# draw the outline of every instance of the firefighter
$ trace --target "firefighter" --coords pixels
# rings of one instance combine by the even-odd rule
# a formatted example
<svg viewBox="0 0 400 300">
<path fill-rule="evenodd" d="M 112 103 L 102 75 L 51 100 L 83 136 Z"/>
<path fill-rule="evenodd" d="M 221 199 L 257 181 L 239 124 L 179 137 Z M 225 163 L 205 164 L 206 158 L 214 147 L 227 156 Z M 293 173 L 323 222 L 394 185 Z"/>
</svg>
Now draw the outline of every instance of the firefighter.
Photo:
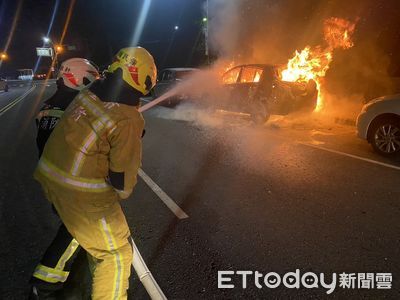
<svg viewBox="0 0 400 300">
<path fill-rule="evenodd" d="M 36 140 L 40 159 L 45 145 L 50 135 L 60 119 L 65 110 L 81 90 L 90 86 L 99 76 L 98 70 L 92 63 L 85 59 L 81 58 L 72 58 L 63 62 L 60 68 L 56 83 L 57 87 L 55 94 L 45 101 L 45 104 L 38 114 L 36 120 L 38 128 L 37 136 Z M 65 275 L 69 273 L 73 262 L 80 248 L 78 243 L 69 233 L 63 224 L 61 224 L 55 238 L 44 254 L 40 262 L 36 268 L 30 281 L 33 286 L 31 298 L 35 299 L 35 294 L 40 294 L 41 298 L 56 294 L 62 289 L 66 276 L 63 278 L 46 278 L 43 274 L 42 270 L 49 268 L 56 268 Z"/>
<path fill-rule="evenodd" d="M 40 182 L 47 197 L 54 206 L 67 229 L 79 245 L 90 254 L 93 270 L 92 299 L 126 299 L 133 253 L 130 243 L 130 231 L 118 200 L 129 198 L 137 181 L 137 173 L 141 163 L 141 140 L 144 128 L 144 119 L 138 110 L 141 96 L 148 94 L 155 84 L 157 72 L 153 58 L 148 51 L 140 47 L 120 49 L 109 69 L 105 79 L 96 81 L 91 87 L 80 92 L 68 108 L 47 142 L 43 154 L 33 176 Z M 40 275 L 44 278 L 64 279 L 67 274 L 56 268 L 43 268 Z"/>
<path fill-rule="evenodd" d="M 46 101 L 37 116 L 36 121 L 38 127 L 38 131 L 36 140 L 40 158 L 45 145 L 51 133 L 65 110 L 82 88 L 87 87 L 99 77 L 98 69 L 90 62 L 86 59 L 80 58 L 72 58 L 63 62 L 60 67 L 56 83 L 57 87 L 56 93 Z"/>
</svg>

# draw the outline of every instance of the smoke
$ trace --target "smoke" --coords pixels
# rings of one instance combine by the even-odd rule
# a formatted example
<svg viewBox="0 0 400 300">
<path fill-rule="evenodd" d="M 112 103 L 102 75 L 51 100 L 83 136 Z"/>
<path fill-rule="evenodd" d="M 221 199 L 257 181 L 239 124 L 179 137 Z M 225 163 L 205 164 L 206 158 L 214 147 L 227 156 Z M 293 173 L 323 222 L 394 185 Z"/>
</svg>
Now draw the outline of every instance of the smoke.
<svg viewBox="0 0 400 300">
<path fill-rule="evenodd" d="M 349 0 L 326 1 L 322 0 L 299 1 L 295 0 L 208 0 L 209 42 L 212 52 L 218 59 L 209 67 L 197 72 L 177 85 L 164 97 L 179 94 L 184 94 L 199 104 L 209 104 L 227 97 L 226 92 L 219 86 L 221 74 L 232 61 L 236 64 L 247 63 L 257 63 L 285 65 L 295 52 L 309 46 L 317 50 L 319 45 L 325 45 L 333 49 L 333 60 L 323 80 L 324 112 L 320 117 L 327 119 L 347 118 L 354 120 L 364 102 L 378 96 L 397 92 L 395 87 L 400 88 L 400 80 L 396 81 L 390 71 L 395 63 L 399 61 L 400 53 L 396 50 L 400 44 L 400 38 L 397 33 L 397 26 L 400 16 L 397 1 Z M 210 120 L 208 113 L 194 112 L 199 106 L 184 106 L 169 114 L 168 118 L 187 120 L 204 124 L 219 125 L 214 119 Z M 353 35 L 353 40 L 345 45 L 339 45 L 331 39 L 341 32 L 343 28 L 337 25 L 338 18 L 357 24 L 348 33 Z M 327 25 L 331 24 L 330 31 L 326 32 Z M 342 24 L 348 29 L 349 24 Z"/>
<path fill-rule="evenodd" d="M 296 50 L 300 50 L 307 46 L 313 47 L 324 42 L 323 32 L 324 24 L 331 17 L 344 18 L 357 23 L 354 39 L 354 47 L 349 50 L 336 50 L 331 67 L 327 74 L 326 81 L 327 92 L 338 97 L 349 97 L 348 101 L 360 101 L 360 97 L 347 96 L 358 94 L 364 99 L 369 99 L 383 94 L 396 92 L 395 88 L 399 84 L 390 77 L 400 74 L 393 74 L 398 68 L 394 67 L 400 60 L 400 54 L 396 50 L 400 43 L 400 36 L 396 35 L 400 13 L 398 1 L 393 0 L 383 1 L 364 0 L 366 1 L 348 0 L 329 1 L 317 0 L 306 1 L 286 0 L 265 1 L 259 0 L 209 0 L 210 41 L 212 49 L 221 58 L 229 59 L 239 63 L 259 63 L 286 64 Z"/>
<path fill-rule="evenodd" d="M 209 40 L 212 51 L 218 58 L 212 66 L 198 72 L 175 87 L 170 93 L 183 93 L 192 99 L 191 103 L 183 103 L 172 110 L 161 107 L 148 112 L 162 118 L 190 122 L 190 126 L 201 127 L 199 141 L 201 148 L 212 149 L 212 154 L 222 155 L 217 162 L 239 165 L 250 173 L 269 172 L 273 170 L 285 170 L 281 173 L 280 184 L 301 185 L 307 184 L 308 179 L 304 179 L 304 170 L 300 170 L 299 161 L 304 161 L 312 171 L 313 164 L 312 157 L 306 157 L 291 149 L 293 142 L 298 141 L 315 142 L 312 137 L 312 133 L 339 134 L 342 129 L 353 136 L 354 128 L 336 125 L 337 120 L 354 120 L 360 110 L 369 87 L 378 84 L 390 90 L 388 69 L 393 62 L 389 54 L 389 48 L 383 46 L 387 37 L 396 37 L 394 33 L 379 37 L 381 22 L 397 30 L 397 20 L 392 16 L 399 12 L 394 1 L 350 0 L 327 1 L 323 0 L 296 1 L 291 0 L 209 0 Z M 201 105 L 205 101 L 211 103 L 227 96 L 219 85 L 221 74 L 232 60 L 235 64 L 248 63 L 286 64 L 296 50 L 330 44 L 324 38 L 324 23 L 332 17 L 345 19 L 353 22 L 358 21 L 354 31 L 353 47 L 345 50 L 339 49 L 334 51 L 333 60 L 324 81 L 326 108 L 323 112 L 310 114 L 292 114 L 288 116 L 274 116 L 263 126 L 254 126 L 245 115 L 230 116 L 223 113 L 211 111 Z M 272 162 L 268 158 L 270 153 L 275 156 L 279 155 L 280 159 Z M 298 171 L 298 176 L 286 177 L 289 168 L 292 174 Z M 385 12 L 394 11 L 390 18 L 386 18 Z M 282 142 L 287 137 L 288 142 Z"/>
</svg>

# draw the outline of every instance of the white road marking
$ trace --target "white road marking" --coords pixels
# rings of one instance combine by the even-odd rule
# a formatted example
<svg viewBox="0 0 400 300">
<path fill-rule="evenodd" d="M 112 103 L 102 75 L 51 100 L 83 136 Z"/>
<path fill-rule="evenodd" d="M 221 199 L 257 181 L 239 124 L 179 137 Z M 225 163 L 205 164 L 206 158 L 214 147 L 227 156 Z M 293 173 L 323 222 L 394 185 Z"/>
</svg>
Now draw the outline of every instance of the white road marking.
<svg viewBox="0 0 400 300">
<path fill-rule="evenodd" d="M 141 169 L 139 169 L 138 174 L 143 180 L 153 191 L 164 203 L 179 219 L 184 219 L 189 217 L 168 195 Z"/>
<path fill-rule="evenodd" d="M 297 144 L 299 144 L 317 149 L 329 152 L 359 160 L 378 165 L 396 170 L 400 171 L 400 166 L 398 166 L 386 163 L 381 162 L 363 157 L 355 155 L 340 151 L 327 148 L 307 143 L 303 142 L 297 142 Z"/>
<path fill-rule="evenodd" d="M 33 85 L 32 87 L 23 94 L 2 108 L 0 110 L 0 116 L 1 116 L 13 107 L 20 102 L 33 91 L 36 87 L 36 85 Z"/>
</svg>

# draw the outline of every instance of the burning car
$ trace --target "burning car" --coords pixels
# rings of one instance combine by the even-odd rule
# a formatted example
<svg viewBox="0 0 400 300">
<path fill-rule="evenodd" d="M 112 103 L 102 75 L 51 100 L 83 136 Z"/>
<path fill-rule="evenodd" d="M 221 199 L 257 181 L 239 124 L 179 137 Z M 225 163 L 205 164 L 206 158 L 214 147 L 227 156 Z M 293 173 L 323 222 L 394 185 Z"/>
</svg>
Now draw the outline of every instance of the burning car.
<svg viewBox="0 0 400 300">
<path fill-rule="evenodd" d="M 248 113 L 256 123 L 260 124 L 268 121 L 270 115 L 286 115 L 290 113 L 302 111 L 307 112 L 312 112 L 317 106 L 318 95 L 317 84 L 313 79 L 306 82 L 291 82 L 282 80 L 279 72 L 280 68 L 277 66 L 265 64 L 247 64 L 233 67 L 224 73 L 222 77 L 223 88 L 227 91 L 228 95 L 222 98 L 226 100 L 217 101 L 217 107 L 224 110 Z"/>
</svg>

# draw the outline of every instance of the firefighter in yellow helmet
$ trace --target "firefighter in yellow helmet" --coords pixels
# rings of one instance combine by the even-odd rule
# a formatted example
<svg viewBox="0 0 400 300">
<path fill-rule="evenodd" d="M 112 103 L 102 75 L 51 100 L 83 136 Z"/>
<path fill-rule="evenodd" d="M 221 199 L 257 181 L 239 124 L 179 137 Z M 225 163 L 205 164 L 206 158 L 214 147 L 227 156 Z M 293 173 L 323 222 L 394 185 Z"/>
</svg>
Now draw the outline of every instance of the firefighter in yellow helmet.
<svg viewBox="0 0 400 300">
<path fill-rule="evenodd" d="M 47 198 L 51 201 L 70 234 L 90 255 L 94 264 L 92 299 L 126 299 L 132 260 L 132 248 L 129 242 L 130 231 L 118 200 L 129 198 L 136 183 L 137 172 L 141 164 L 141 142 L 144 126 L 144 120 L 138 109 L 141 97 L 149 92 L 156 82 L 156 67 L 153 58 L 148 51 L 140 47 L 130 47 L 119 51 L 109 69 L 105 79 L 96 81 L 91 87 L 80 92 L 68 108 L 50 137 L 46 145 L 34 175 L 41 184 Z M 59 273 L 57 269 L 42 269 L 43 277 L 56 278 L 66 275 Z"/>
</svg>

